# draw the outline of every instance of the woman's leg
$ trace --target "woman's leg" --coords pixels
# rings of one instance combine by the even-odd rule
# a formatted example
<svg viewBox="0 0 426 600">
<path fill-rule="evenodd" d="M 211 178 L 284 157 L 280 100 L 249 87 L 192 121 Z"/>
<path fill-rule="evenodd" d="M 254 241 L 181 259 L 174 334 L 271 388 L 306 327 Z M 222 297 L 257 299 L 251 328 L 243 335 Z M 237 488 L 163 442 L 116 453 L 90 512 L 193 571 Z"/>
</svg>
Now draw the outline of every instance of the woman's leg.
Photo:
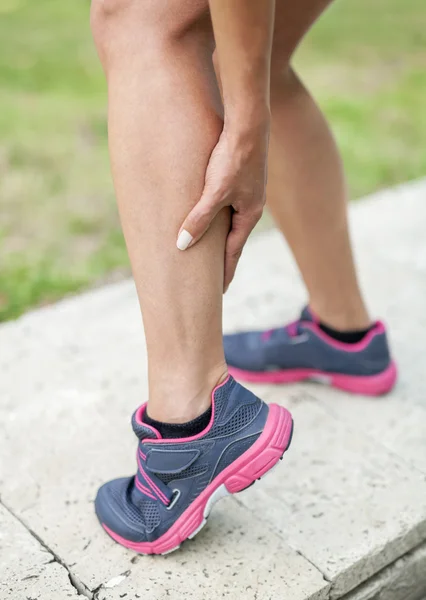
<svg viewBox="0 0 426 600">
<path fill-rule="evenodd" d="M 141 307 L 147 343 L 149 379 L 149 416 L 155 420 L 180 423 L 195 418 L 209 407 L 211 390 L 227 373 L 222 347 L 222 299 L 225 237 L 229 228 L 229 212 L 223 211 L 201 242 L 185 253 L 176 249 L 176 240 L 180 225 L 202 192 L 207 161 L 222 129 L 221 105 L 211 61 L 213 38 L 206 1 L 174 0 L 164 3 L 153 0 L 95 0 L 92 7 L 92 28 L 100 56 L 107 75 L 109 92 L 109 135 L 112 169 L 122 224 Z"/>
<path fill-rule="evenodd" d="M 340 157 L 330 130 L 323 116 L 310 95 L 290 66 L 291 57 L 302 37 L 330 2 L 330 0 L 304 0 L 300 2 L 277 0 L 274 45 L 272 61 L 271 101 L 272 121 L 269 161 L 267 199 L 268 206 L 289 244 L 297 262 L 308 290 L 310 306 L 324 324 L 339 330 L 354 330 L 367 328 L 370 323 L 357 280 L 348 231 L 345 181 Z"/>
<path fill-rule="evenodd" d="M 222 130 L 221 106 L 211 60 L 213 38 L 205 0 L 93 0 L 93 31 L 109 82 L 109 126 L 112 166 L 121 217 L 142 311 L 148 349 L 149 385 L 148 415 L 144 404 L 135 411 L 131 424 L 138 439 L 136 475 L 110 480 L 99 489 L 95 501 L 96 514 L 105 531 L 121 545 L 143 554 L 165 554 L 177 549 L 184 540 L 197 534 L 205 523 L 212 506 L 221 496 L 245 489 L 277 463 L 291 441 L 292 419 L 284 407 L 274 405 L 269 408 L 248 390 L 226 376 L 221 327 L 225 240 L 230 224 L 230 212 L 222 211 L 201 241 L 182 253 L 175 245 L 181 223 L 202 193 L 207 162 Z"/>
<path fill-rule="evenodd" d="M 330 131 L 320 111 L 290 66 L 292 54 L 305 33 L 327 6 L 330 0 L 277 0 L 271 75 L 271 104 L 272 120 L 268 174 L 267 203 L 290 245 L 307 287 L 311 311 L 304 309 L 299 320 L 288 326 L 265 332 L 244 332 L 225 336 L 225 354 L 231 373 L 240 380 L 268 383 L 287 383 L 316 378 L 347 391 L 371 395 L 387 393 L 396 381 L 396 370 L 389 351 L 385 329 L 381 323 L 370 323 L 357 280 L 348 231 L 345 183 L 340 158 Z"/>
</svg>

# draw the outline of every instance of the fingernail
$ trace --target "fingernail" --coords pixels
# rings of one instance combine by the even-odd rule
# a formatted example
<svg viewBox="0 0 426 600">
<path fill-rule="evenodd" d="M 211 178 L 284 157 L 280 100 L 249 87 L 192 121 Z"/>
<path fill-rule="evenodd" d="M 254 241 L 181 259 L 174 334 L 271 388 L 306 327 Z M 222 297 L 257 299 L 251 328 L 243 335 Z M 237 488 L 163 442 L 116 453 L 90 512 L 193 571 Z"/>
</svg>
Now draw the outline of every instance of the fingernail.
<svg viewBox="0 0 426 600">
<path fill-rule="evenodd" d="M 177 248 L 183 251 L 187 249 L 191 242 L 192 242 L 193 238 L 189 232 L 185 230 L 182 230 L 179 235 L 177 241 Z"/>
</svg>

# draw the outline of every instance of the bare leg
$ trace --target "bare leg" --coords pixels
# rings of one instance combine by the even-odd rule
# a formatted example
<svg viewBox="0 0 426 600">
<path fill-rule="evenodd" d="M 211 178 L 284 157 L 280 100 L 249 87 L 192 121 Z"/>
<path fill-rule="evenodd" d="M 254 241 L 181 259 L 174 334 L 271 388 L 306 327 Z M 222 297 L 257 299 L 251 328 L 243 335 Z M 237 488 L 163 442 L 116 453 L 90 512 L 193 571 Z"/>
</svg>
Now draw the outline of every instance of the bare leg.
<svg viewBox="0 0 426 600">
<path fill-rule="evenodd" d="M 271 97 L 272 120 L 267 197 L 268 206 L 289 244 L 300 269 L 309 293 L 310 306 L 323 322 L 337 329 L 362 329 L 368 327 L 370 322 L 358 285 L 348 232 L 345 182 L 340 158 L 334 140 L 322 114 L 305 88 L 289 65 L 292 54 L 302 37 L 328 4 L 330 0 L 303 0 L 299 3 L 278 0 L 277 5 L 272 70 Z"/>
<path fill-rule="evenodd" d="M 210 391 L 227 374 L 222 344 L 222 307 L 224 246 L 229 224 L 229 212 L 223 211 L 202 241 L 187 252 L 180 252 L 175 245 L 180 225 L 201 194 L 207 162 L 222 129 L 220 100 L 211 61 L 213 38 L 206 2 L 174 0 L 165 4 L 154 0 L 98 0 L 93 3 L 92 26 L 99 53 L 107 75 L 109 91 L 109 127 L 111 162 L 121 218 L 141 307 L 147 343 L 149 379 L 149 414 L 154 419 L 171 422 L 185 422 L 199 415 L 210 405 Z"/>
</svg>

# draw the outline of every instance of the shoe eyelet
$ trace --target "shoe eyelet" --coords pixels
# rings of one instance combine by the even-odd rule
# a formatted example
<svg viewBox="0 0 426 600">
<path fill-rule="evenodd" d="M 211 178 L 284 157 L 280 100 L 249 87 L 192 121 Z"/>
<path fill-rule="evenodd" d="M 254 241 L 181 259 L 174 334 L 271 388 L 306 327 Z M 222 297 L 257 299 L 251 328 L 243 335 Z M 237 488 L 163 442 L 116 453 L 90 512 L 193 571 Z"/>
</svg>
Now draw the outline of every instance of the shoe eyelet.
<svg viewBox="0 0 426 600">
<path fill-rule="evenodd" d="M 167 507 L 166 505 L 166 510 L 170 510 L 174 507 L 181 495 L 181 491 L 178 489 L 173 489 L 173 493 L 171 501 L 169 505 Z"/>
</svg>

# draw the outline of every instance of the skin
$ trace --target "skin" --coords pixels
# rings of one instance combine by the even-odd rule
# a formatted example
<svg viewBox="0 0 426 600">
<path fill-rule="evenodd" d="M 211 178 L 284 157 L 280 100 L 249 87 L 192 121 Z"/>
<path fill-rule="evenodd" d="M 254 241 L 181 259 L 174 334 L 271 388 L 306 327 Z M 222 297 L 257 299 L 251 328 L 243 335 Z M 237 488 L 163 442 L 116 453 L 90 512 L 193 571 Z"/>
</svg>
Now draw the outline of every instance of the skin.
<svg viewBox="0 0 426 600">
<path fill-rule="evenodd" d="M 267 205 L 277 225 L 284 235 L 293 253 L 307 288 L 310 306 L 323 323 L 337 330 L 352 331 L 367 329 L 371 323 L 358 282 L 350 240 L 347 216 L 347 191 L 341 158 L 331 131 L 321 111 L 291 66 L 291 59 L 302 38 L 329 4 L 331 0 L 304 0 L 296 5 L 281 1 L 276 4 L 270 78 L 271 120 L 268 163 Z M 222 76 L 216 51 L 213 58 L 217 77 L 222 91 Z M 237 265 L 235 260 L 232 266 L 232 276 Z"/>
<path fill-rule="evenodd" d="M 367 328 L 371 323 L 361 293 L 356 274 L 348 230 L 347 213 L 347 193 L 341 159 L 331 132 L 320 110 L 290 65 L 293 53 L 304 35 L 330 2 L 323 0 L 303 0 L 299 3 L 277 2 L 271 72 L 271 106 L 272 118 L 268 170 L 267 205 L 277 224 L 283 233 L 295 257 L 308 291 L 310 306 L 323 323 L 339 330 L 358 330 Z"/>
<path fill-rule="evenodd" d="M 225 243 L 230 224 L 229 209 L 222 209 L 201 241 L 185 253 L 176 248 L 176 239 L 181 223 L 202 195 L 208 161 L 223 129 L 223 121 L 219 113 L 220 99 L 212 65 L 213 35 L 206 4 L 185 0 L 172 0 L 164 4 L 157 0 L 133 1 L 111 0 L 110 4 L 92 2 L 92 30 L 108 82 L 109 108 L 108 118 L 111 165 L 120 215 L 142 312 L 148 354 L 149 414 L 153 419 L 170 422 L 186 422 L 206 410 L 210 403 L 210 391 L 227 373 L 222 344 L 222 303 Z"/>
<path fill-rule="evenodd" d="M 232 280 L 241 253 L 248 236 L 262 214 L 265 198 L 267 161 L 270 124 L 270 72 L 275 4 L 274 0 L 231 0 L 209 0 L 216 47 L 216 62 L 219 68 L 224 115 L 223 131 L 210 159 L 206 174 L 205 185 L 202 196 L 183 224 L 186 240 L 192 239 L 192 246 L 200 239 L 219 210 L 226 206 L 232 206 L 231 228 L 227 238 L 225 261 L 225 291 Z"/>
<path fill-rule="evenodd" d="M 340 164 L 331 136 L 315 105 L 289 68 L 291 54 L 302 35 L 325 6 L 324 2 L 278 3 L 273 39 L 272 62 L 268 59 L 272 37 L 271 3 L 246 0 L 211 0 L 213 27 L 206 0 L 170 0 L 166 6 L 156 0 L 93 0 L 91 21 L 96 46 L 108 80 L 109 110 L 108 116 L 111 163 L 119 210 L 143 317 L 148 355 L 149 398 L 148 409 L 151 418 L 169 422 L 185 422 L 197 416 L 209 406 L 211 389 L 227 375 L 222 344 L 222 294 L 233 275 L 244 241 L 260 215 L 265 197 L 267 141 L 271 129 L 271 153 L 269 165 L 268 201 L 278 222 L 283 226 L 303 273 L 314 308 L 323 319 L 320 305 L 336 307 L 325 321 L 333 326 L 333 319 L 362 326 L 365 313 L 357 285 L 347 236 L 345 198 Z M 184 253 L 175 246 L 178 233 L 184 228 L 190 232 L 194 242 Z M 217 43 L 218 63 L 224 99 L 222 103 L 213 65 L 214 37 Z M 342 294 L 342 285 L 347 286 L 350 311 L 333 296 Z M 255 27 L 262 22 L 262 32 L 251 45 Z M 325 274 L 330 287 L 321 290 L 320 274 Z M 315 163 L 317 154 L 322 155 L 325 174 Z M 239 43 L 239 53 L 234 53 L 231 41 Z M 295 144 L 302 156 L 295 156 Z M 238 62 L 226 59 L 238 56 Z"/>
<path fill-rule="evenodd" d="M 225 291 L 231 282 L 241 253 L 248 236 L 262 214 L 265 197 L 270 120 L 270 70 L 275 4 L 274 0 L 231 0 L 209 0 L 216 47 L 216 62 L 219 68 L 224 115 L 223 131 L 209 161 L 202 197 L 186 219 L 182 227 L 187 240 L 192 240 L 192 245 L 200 239 L 219 210 L 226 206 L 232 206 L 231 229 L 227 238 L 225 260 Z"/>
</svg>

